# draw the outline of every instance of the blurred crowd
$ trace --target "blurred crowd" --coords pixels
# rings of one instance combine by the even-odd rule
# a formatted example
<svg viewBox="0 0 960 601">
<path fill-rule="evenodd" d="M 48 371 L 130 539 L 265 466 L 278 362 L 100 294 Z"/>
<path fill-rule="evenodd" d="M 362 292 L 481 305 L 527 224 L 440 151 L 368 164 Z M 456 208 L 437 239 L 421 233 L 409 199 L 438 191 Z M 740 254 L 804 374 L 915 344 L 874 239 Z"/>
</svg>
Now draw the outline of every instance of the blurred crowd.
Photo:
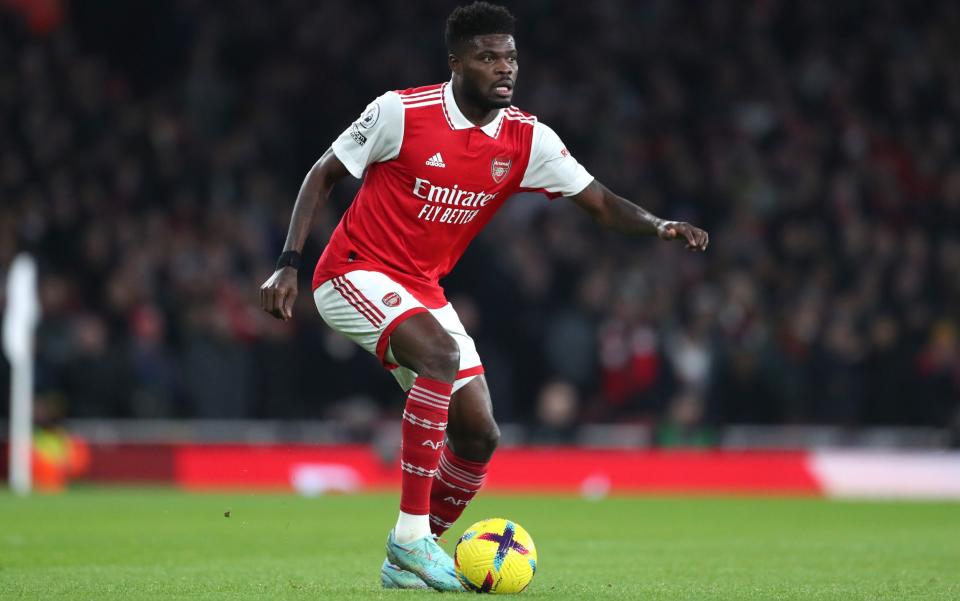
<svg viewBox="0 0 960 601">
<path fill-rule="evenodd" d="M 690 221 L 711 231 L 709 252 L 691 255 L 679 244 L 627 237 L 597 227 L 569 201 L 524 195 L 513 198 L 467 253 L 444 287 L 481 350 L 499 419 L 527 424 L 536 440 L 561 441 L 582 421 L 651 423 L 659 444 L 711 444 L 716 426 L 728 423 L 896 424 L 944 426 L 960 420 L 960 36 L 960 4 L 947 0 L 907 1 L 559 2 L 514 2 L 521 67 L 515 103 L 554 127 L 580 162 L 607 186 L 663 217 Z M 43 317 L 38 339 L 39 400 L 72 417 L 336 418 L 349 426 L 399 412 L 401 393 L 376 361 L 322 325 L 308 293 L 311 268 L 304 268 L 294 321 L 276 322 L 257 308 L 258 290 L 280 250 L 301 178 L 339 132 L 380 92 L 448 79 L 441 29 L 451 2 L 171 1 L 140 3 L 73 2 L 41 23 L 0 7 L 0 275 L 18 250 L 32 250 L 41 261 Z M 330 205 L 319 211 L 304 257 L 312 265 L 359 183 L 340 184 Z"/>
</svg>

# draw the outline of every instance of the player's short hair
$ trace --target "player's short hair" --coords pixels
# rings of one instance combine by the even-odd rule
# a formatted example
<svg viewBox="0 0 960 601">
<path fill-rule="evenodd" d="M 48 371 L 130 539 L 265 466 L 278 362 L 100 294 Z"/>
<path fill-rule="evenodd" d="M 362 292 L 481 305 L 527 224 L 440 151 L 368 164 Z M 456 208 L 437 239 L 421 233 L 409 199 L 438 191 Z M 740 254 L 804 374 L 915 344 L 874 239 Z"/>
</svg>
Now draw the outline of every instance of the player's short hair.
<svg viewBox="0 0 960 601">
<path fill-rule="evenodd" d="M 515 18 L 505 7 L 482 1 L 476 1 L 471 4 L 455 8 L 449 16 L 446 22 L 445 33 L 445 40 L 448 51 L 452 53 L 461 48 L 464 43 L 479 35 L 498 34 L 513 35 L 515 27 Z"/>
</svg>

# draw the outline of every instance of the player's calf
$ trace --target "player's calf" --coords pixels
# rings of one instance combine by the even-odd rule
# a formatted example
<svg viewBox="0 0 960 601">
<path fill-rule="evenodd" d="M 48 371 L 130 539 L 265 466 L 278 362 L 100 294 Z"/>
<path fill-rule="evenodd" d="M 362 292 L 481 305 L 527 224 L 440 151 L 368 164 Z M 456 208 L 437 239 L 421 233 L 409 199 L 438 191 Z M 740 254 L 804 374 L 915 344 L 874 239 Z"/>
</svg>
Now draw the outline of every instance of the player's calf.
<svg viewBox="0 0 960 601">
<path fill-rule="evenodd" d="M 401 464 L 402 471 L 400 512 L 395 530 L 398 543 L 406 543 L 430 534 L 429 519 L 430 492 L 433 479 L 436 473 L 444 441 L 452 384 L 420 376 L 415 381 L 408 395 L 402 421 Z"/>
<path fill-rule="evenodd" d="M 485 464 L 490 460 L 499 443 L 500 433 L 498 426 L 491 417 L 488 421 L 484 421 L 466 430 L 459 428 L 454 432 L 452 426 L 448 426 L 448 437 L 457 457 L 474 462 Z"/>
<path fill-rule="evenodd" d="M 453 525 L 483 485 L 487 471 L 487 462 L 475 462 L 457 456 L 449 448 L 445 448 L 441 455 L 431 491 L 430 510 L 430 528 L 435 535 L 440 536 Z"/>
</svg>

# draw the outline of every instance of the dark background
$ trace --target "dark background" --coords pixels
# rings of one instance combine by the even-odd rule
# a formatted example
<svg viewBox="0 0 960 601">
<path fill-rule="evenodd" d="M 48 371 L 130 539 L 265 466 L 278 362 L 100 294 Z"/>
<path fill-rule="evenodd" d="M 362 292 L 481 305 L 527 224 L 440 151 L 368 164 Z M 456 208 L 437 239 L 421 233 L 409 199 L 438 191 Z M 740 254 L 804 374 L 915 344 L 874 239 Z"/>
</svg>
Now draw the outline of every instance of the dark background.
<svg viewBox="0 0 960 601">
<path fill-rule="evenodd" d="M 520 71 L 515 103 L 553 127 L 582 164 L 605 184 L 663 217 L 691 221 L 712 233 L 709 252 L 693 255 L 677 244 L 626 238 L 593 225 L 570 201 L 514 197 L 443 284 L 481 350 L 500 420 L 526 423 L 535 438 L 563 441 L 577 421 L 643 422 L 657 426 L 660 443 L 710 444 L 714 427 L 729 423 L 948 426 L 960 416 L 960 361 L 956 334 L 960 293 L 960 3 L 864 1 L 738 2 L 516 2 Z M 300 300 L 292 324 L 276 322 L 257 309 L 258 290 L 281 248 L 295 195 L 308 168 L 370 100 L 385 91 L 447 80 L 442 28 L 453 2 L 209 2 L 180 0 L 157 2 L 17 2 L 0 5 L 0 276 L 18 249 L 33 251 L 40 261 L 44 319 L 38 335 L 38 406 L 41 417 L 214 417 L 360 420 L 397 413 L 402 395 L 376 361 L 324 327 L 308 295 L 311 268 L 302 269 Z M 338 186 L 331 205 L 320 210 L 304 256 L 310 266 L 359 185 L 353 180 Z M 5 366 L 0 372 L 0 401 L 7 391 Z"/>
</svg>

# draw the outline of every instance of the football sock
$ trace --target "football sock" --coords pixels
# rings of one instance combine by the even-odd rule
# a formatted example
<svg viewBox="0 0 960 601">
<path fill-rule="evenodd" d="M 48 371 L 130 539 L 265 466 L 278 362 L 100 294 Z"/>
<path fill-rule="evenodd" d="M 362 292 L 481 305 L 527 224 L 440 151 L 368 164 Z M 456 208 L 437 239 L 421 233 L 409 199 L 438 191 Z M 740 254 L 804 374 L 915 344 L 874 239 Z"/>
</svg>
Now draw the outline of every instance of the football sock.
<svg viewBox="0 0 960 601">
<path fill-rule="evenodd" d="M 447 423 L 448 409 L 453 384 L 420 376 L 416 378 L 407 398 L 402 424 L 401 463 L 401 491 L 400 510 L 395 537 L 398 542 L 405 543 L 430 534 L 429 520 L 431 488 L 440 458 Z M 421 517 L 419 519 L 405 518 L 404 514 Z"/>
<path fill-rule="evenodd" d="M 439 537 L 452 526 L 482 486 L 487 470 L 487 463 L 466 460 L 458 457 L 448 448 L 444 446 L 438 465 L 431 492 L 429 521 L 432 532 Z"/>
<path fill-rule="evenodd" d="M 430 526 L 428 516 L 411 514 L 401 511 L 398 518 L 394 531 L 394 539 L 400 543 L 407 543 L 422 538 L 430 533 Z"/>
</svg>

